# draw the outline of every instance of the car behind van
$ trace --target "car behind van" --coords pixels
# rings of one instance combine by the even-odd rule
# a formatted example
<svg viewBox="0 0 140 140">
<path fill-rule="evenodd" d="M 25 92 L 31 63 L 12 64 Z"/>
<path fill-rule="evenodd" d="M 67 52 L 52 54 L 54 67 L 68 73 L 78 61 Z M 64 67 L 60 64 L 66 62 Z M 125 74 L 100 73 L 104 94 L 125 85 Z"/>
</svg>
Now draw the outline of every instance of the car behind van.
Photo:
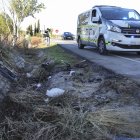
<svg viewBox="0 0 140 140">
<path fill-rule="evenodd" d="M 65 40 L 74 40 L 74 35 L 70 32 L 64 32 L 62 35 L 62 39 Z"/>
<path fill-rule="evenodd" d="M 140 15 L 136 10 L 132 9 L 123 8 L 114 6 L 110 6 L 98 5 L 100 6 L 95 6 L 91 9 L 82 13 L 78 16 L 77 25 L 77 41 L 79 49 L 82 49 L 87 45 L 93 46 L 97 48 L 100 54 L 107 54 L 108 51 L 127 51 L 136 52 L 140 55 Z"/>
</svg>

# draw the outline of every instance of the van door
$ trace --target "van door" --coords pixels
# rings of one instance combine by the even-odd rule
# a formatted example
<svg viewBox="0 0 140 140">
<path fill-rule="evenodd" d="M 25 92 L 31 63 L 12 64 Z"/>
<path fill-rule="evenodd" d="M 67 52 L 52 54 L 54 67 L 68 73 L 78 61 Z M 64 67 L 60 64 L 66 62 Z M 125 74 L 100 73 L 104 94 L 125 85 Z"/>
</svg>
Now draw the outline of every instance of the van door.
<svg viewBox="0 0 140 140">
<path fill-rule="evenodd" d="M 90 18 L 90 11 L 86 11 L 88 12 L 85 12 L 79 15 L 78 20 L 77 26 L 78 24 L 77 30 L 78 38 L 80 38 L 80 43 L 85 46 L 86 45 L 88 45 L 89 39 L 89 29 L 88 25 Z"/>
<path fill-rule="evenodd" d="M 90 26 L 89 31 L 90 29 L 89 36 L 89 44 L 93 46 L 96 46 L 97 48 L 97 42 L 99 34 L 100 24 L 101 24 L 100 17 L 97 10 L 95 9 L 94 8 L 91 12 Z"/>
</svg>

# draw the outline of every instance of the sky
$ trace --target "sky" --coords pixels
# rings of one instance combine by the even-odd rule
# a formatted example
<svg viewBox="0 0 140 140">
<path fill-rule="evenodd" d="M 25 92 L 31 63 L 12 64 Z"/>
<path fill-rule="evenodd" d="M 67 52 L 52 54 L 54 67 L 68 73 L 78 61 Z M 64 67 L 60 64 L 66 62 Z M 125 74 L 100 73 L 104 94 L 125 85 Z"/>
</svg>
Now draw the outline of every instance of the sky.
<svg viewBox="0 0 140 140">
<path fill-rule="evenodd" d="M 47 28 L 53 28 L 54 32 L 56 30 L 59 30 L 59 34 L 60 34 L 65 31 L 68 31 L 74 33 L 72 34 L 76 34 L 77 22 L 77 18 L 79 14 L 83 12 L 92 8 L 93 6 L 98 5 L 105 5 L 120 6 L 125 8 L 129 8 L 137 10 L 140 14 L 140 11 L 139 0 L 39 0 L 44 3 L 46 7 L 46 9 L 39 13 L 34 16 L 37 18 L 32 18 L 30 17 L 26 18 L 22 24 L 22 29 L 26 29 L 31 23 L 34 27 L 35 22 L 37 22 L 37 20 L 40 20 L 41 28 L 43 30 Z"/>
</svg>

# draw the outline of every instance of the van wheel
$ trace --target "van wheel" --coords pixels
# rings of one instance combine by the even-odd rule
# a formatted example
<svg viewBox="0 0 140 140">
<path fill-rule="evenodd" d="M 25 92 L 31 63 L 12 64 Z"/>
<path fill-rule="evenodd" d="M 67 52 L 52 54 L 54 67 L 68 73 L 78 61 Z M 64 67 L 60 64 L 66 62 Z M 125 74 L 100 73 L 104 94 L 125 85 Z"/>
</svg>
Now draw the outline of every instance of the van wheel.
<svg viewBox="0 0 140 140">
<path fill-rule="evenodd" d="M 80 37 L 78 40 L 78 48 L 80 49 L 84 49 L 84 45 L 82 43 Z"/>
<path fill-rule="evenodd" d="M 106 46 L 104 38 L 100 38 L 98 42 L 98 50 L 100 54 L 106 55 L 107 53 Z"/>
</svg>

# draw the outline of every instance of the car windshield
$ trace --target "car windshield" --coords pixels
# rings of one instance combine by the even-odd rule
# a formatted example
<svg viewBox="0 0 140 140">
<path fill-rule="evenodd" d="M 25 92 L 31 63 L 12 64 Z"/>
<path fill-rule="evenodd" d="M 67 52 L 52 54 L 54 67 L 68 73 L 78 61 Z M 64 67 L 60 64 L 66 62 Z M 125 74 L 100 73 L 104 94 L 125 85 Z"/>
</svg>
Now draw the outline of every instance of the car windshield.
<svg viewBox="0 0 140 140">
<path fill-rule="evenodd" d="M 136 21 L 140 20 L 140 16 L 135 10 L 129 9 L 119 8 L 115 7 L 111 8 L 113 7 L 102 7 L 100 8 L 102 15 L 102 17 L 109 20 L 138 20 Z"/>
<path fill-rule="evenodd" d="M 69 32 L 64 32 L 65 35 L 73 35 Z"/>
</svg>

